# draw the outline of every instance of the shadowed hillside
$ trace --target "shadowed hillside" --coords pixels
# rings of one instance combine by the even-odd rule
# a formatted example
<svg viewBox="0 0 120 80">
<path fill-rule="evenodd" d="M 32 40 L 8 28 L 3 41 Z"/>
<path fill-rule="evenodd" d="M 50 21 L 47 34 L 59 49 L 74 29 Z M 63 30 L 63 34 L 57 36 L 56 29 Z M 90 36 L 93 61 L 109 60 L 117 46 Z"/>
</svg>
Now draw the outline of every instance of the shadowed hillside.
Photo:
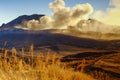
<svg viewBox="0 0 120 80">
<path fill-rule="evenodd" d="M 26 33 L 27 32 L 23 33 L 25 32 L 21 33 L 6 33 L 0 34 L 0 45 L 2 48 L 5 41 L 7 42 L 7 43 L 5 47 L 8 48 L 10 48 L 15 47 L 19 49 L 19 48 L 26 47 L 26 48 L 30 46 L 32 44 L 34 44 L 36 48 L 43 46 L 47 46 L 51 47 L 54 46 L 56 47 L 61 44 L 63 45 L 76 47 L 81 48 L 99 49 L 100 50 L 119 50 L 120 48 L 120 41 L 118 40 L 104 41 L 96 40 L 92 39 L 82 38 L 71 36 L 61 34 L 47 33 L 28 33 L 30 32 Z"/>
</svg>

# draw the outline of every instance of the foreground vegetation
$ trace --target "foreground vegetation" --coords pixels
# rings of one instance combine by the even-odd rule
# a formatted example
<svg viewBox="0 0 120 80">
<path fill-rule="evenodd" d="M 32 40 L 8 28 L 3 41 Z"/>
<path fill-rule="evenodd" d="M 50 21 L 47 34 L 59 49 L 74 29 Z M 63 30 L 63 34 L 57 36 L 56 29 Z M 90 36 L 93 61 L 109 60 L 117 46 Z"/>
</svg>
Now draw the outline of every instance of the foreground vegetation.
<svg viewBox="0 0 120 80">
<path fill-rule="evenodd" d="M 94 79 L 90 76 L 84 73 L 83 74 L 83 70 L 77 71 L 76 72 L 73 68 L 66 66 L 65 65 L 65 64 L 60 62 L 60 59 L 57 59 L 55 54 L 51 55 L 47 54 L 49 55 L 41 56 L 43 55 L 39 54 L 36 56 L 34 56 L 34 47 L 32 44 L 30 47 L 29 54 L 26 54 L 30 56 L 26 56 L 24 49 L 22 49 L 21 54 L 22 55 L 18 55 L 16 49 L 14 48 L 13 47 L 11 51 L 10 51 L 3 49 L 1 50 L 0 59 L 0 80 L 96 80 Z"/>
</svg>

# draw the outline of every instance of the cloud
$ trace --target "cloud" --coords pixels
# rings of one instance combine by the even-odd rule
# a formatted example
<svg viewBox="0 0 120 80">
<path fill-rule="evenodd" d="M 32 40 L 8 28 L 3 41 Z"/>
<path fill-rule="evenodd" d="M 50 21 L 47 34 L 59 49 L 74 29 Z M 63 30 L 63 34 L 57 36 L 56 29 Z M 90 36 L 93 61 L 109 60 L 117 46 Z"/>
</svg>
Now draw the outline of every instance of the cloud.
<svg viewBox="0 0 120 80">
<path fill-rule="evenodd" d="M 120 0 L 110 0 L 110 4 L 111 6 L 120 7 Z"/>
<path fill-rule="evenodd" d="M 110 0 L 110 1 L 109 5 L 112 7 L 107 8 L 107 10 L 105 12 L 100 10 L 94 12 L 94 15 L 93 13 L 92 18 L 96 19 L 103 22 L 107 24 L 114 25 L 119 25 L 120 27 L 120 0 Z"/>
</svg>

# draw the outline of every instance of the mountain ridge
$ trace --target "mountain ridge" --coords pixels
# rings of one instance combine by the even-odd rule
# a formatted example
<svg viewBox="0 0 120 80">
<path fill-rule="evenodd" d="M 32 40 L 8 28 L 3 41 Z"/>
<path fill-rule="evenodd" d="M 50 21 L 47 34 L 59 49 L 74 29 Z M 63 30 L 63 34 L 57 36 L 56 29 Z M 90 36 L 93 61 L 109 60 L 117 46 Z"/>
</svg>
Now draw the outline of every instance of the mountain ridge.
<svg viewBox="0 0 120 80">
<path fill-rule="evenodd" d="M 22 22 L 32 20 L 32 19 L 39 20 L 40 17 L 45 16 L 45 15 L 40 14 L 42 15 L 38 14 L 33 14 L 31 15 L 22 15 L 11 21 L 7 23 L 0 26 L 0 29 L 3 30 L 7 30 L 11 28 L 14 28 L 14 26 L 22 24 Z"/>
</svg>

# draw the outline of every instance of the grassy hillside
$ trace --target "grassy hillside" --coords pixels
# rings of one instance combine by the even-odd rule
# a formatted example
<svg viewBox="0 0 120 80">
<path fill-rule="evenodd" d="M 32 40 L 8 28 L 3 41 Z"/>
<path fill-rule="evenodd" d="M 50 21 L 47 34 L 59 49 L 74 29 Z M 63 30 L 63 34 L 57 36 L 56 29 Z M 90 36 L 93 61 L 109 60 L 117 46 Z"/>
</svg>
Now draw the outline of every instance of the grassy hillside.
<svg viewBox="0 0 120 80">
<path fill-rule="evenodd" d="M 63 45 L 61 45 L 64 49 L 60 48 L 61 52 L 59 54 L 56 52 L 52 51 L 48 49 L 47 51 L 43 53 L 44 52 L 34 50 L 34 45 L 31 45 L 27 50 L 23 48 L 21 50 L 17 50 L 14 48 L 13 48 L 10 50 L 8 50 L 4 48 L 0 49 L 0 75 L 1 75 L 0 79 L 3 80 L 119 80 L 120 78 L 119 74 L 120 74 L 119 69 L 120 71 L 119 64 L 119 51 L 114 51 L 87 49 L 82 49 L 79 51 L 77 50 L 79 49 L 71 46 L 67 47 L 72 49 L 67 52 L 66 49 L 64 52 L 65 46 Z"/>
</svg>

